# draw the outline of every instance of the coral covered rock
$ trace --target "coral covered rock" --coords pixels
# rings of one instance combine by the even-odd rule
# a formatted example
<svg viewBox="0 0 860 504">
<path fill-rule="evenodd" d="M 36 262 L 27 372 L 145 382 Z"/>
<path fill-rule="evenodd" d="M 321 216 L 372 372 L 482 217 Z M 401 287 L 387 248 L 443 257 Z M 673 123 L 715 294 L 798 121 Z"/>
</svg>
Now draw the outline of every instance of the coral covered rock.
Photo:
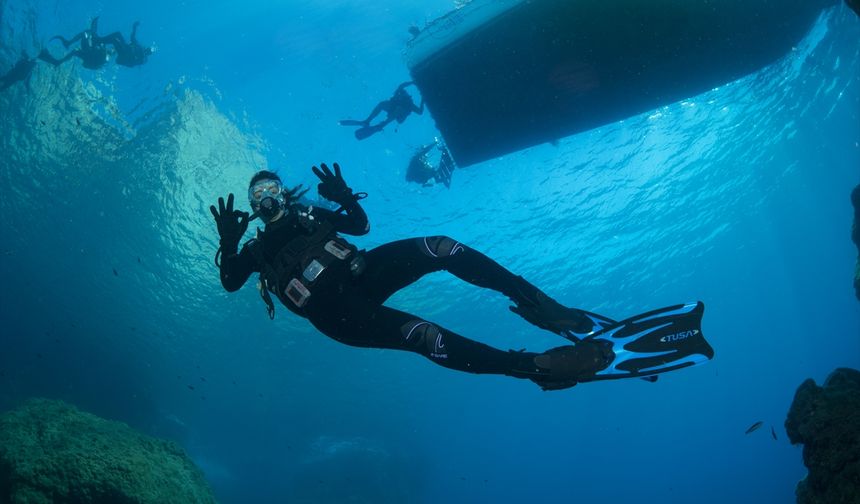
<svg viewBox="0 0 860 504">
<path fill-rule="evenodd" d="M 846 368 L 837 368 L 826 380 L 823 387 L 818 387 L 812 379 L 806 380 L 797 390 L 785 423 L 786 430 L 792 444 L 803 443 L 803 459 L 808 471 L 807 477 L 798 483 L 796 491 L 798 504 L 813 504 L 860 503 L 860 371 Z"/>
<path fill-rule="evenodd" d="M 178 445 L 142 435 L 124 424 L 106 420 L 81 411 L 60 401 L 34 399 L 17 409 L 0 416 L 0 503 L 20 504 L 65 503 L 215 503 L 214 498 L 201 472 Z"/>
</svg>

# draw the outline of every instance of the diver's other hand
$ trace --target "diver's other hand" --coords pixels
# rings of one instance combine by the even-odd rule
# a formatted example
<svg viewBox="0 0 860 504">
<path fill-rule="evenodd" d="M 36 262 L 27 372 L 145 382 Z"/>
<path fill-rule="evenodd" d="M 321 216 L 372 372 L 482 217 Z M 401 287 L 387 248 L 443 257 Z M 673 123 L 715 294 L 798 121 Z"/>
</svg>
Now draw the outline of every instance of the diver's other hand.
<svg viewBox="0 0 860 504">
<path fill-rule="evenodd" d="M 213 205 L 210 206 L 210 210 L 215 220 L 220 238 L 220 243 L 222 251 L 231 252 L 235 252 L 241 239 L 248 227 L 249 221 L 249 214 L 238 210 L 234 210 L 234 194 L 230 193 L 227 199 L 226 206 L 223 197 L 218 197 L 218 209 Z"/>
<path fill-rule="evenodd" d="M 355 197 L 352 191 L 347 185 L 342 176 L 340 167 L 337 162 L 333 164 L 334 172 L 331 171 L 325 163 L 322 163 L 319 168 L 315 166 L 311 167 L 313 171 L 321 181 L 318 185 L 318 193 L 324 198 L 344 206 L 351 204 L 355 202 Z"/>
</svg>

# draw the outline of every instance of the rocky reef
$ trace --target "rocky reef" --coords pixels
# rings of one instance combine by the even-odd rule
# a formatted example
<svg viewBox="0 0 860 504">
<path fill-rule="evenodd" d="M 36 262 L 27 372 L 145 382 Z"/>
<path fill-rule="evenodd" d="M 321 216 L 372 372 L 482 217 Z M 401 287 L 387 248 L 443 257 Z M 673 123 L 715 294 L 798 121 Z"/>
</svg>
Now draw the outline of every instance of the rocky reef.
<svg viewBox="0 0 860 504">
<path fill-rule="evenodd" d="M 123 423 L 109 421 L 81 411 L 61 401 L 33 399 L 16 409 L 0 416 L 0 503 L 23 504 L 73 503 L 77 504 L 215 503 L 214 497 L 201 472 L 178 445 L 139 434 Z"/>
<path fill-rule="evenodd" d="M 811 378 L 804 381 L 796 392 L 785 423 L 786 430 L 792 444 L 803 444 L 803 461 L 809 472 L 806 478 L 798 483 L 796 490 L 798 504 L 819 504 L 860 503 L 860 371 L 847 368 L 838 368 L 830 374 L 821 388 Z"/>
<path fill-rule="evenodd" d="M 851 199 L 854 209 L 854 220 L 852 230 L 852 238 L 858 249 L 858 258 L 855 269 L 855 273 L 854 284 L 856 296 L 860 301 L 860 184 L 852 192 Z"/>
</svg>

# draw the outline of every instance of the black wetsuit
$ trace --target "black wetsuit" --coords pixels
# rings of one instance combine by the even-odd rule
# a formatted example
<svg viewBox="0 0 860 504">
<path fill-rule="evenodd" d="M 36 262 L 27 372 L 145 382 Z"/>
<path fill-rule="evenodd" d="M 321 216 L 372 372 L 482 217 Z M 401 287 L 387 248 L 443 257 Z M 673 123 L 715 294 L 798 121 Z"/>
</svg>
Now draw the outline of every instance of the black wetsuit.
<svg viewBox="0 0 860 504">
<path fill-rule="evenodd" d="M 136 33 L 139 23 L 134 22 L 130 37 L 130 42 L 126 42 L 123 36 L 120 32 L 114 32 L 106 36 L 97 38 L 100 43 L 113 45 L 116 54 L 116 63 L 123 66 L 132 67 L 141 65 L 145 63 L 152 52 L 151 48 L 142 46 L 137 40 Z"/>
<path fill-rule="evenodd" d="M 290 281 L 301 279 L 309 264 L 327 253 L 312 243 L 334 238 L 346 243 L 337 233 L 364 235 L 369 229 L 366 214 L 356 202 L 349 206 L 345 215 L 319 208 L 311 209 L 312 222 L 307 216 L 307 207 L 293 205 L 285 216 L 269 224 L 257 238 L 248 241 L 237 254 L 235 250 L 222 250 L 221 281 L 227 291 L 237 291 L 253 272 L 271 271 L 272 264 L 291 264 L 280 270 L 276 280 L 268 279 L 263 282 L 293 312 L 308 319 L 317 329 L 333 339 L 352 346 L 398 349 L 418 353 L 445 367 L 475 373 L 511 374 L 522 360 L 536 354 L 503 351 L 466 338 L 417 316 L 382 305 L 390 296 L 429 273 L 445 270 L 474 285 L 499 291 L 513 299 L 528 289 L 537 289 L 486 256 L 448 237 L 438 236 L 409 239 L 388 243 L 366 252 L 353 251 L 344 259 L 329 259 L 327 268 L 312 282 L 302 281 L 310 293 L 301 308 L 283 292 Z M 307 250 L 316 249 L 315 253 L 286 254 L 298 260 L 285 260 L 281 251 L 294 249 L 294 243 L 308 244 Z M 330 232 L 322 239 L 310 240 L 316 226 L 329 225 Z M 363 258 L 360 274 L 353 271 L 356 257 Z"/>
<path fill-rule="evenodd" d="M 422 99 L 420 106 L 416 106 L 412 98 L 404 88 L 414 84 L 411 81 L 400 84 L 394 93 L 392 97 L 377 104 L 367 118 L 363 120 L 357 120 L 347 119 L 339 121 L 341 125 L 350 126 L 361 126 L 356 132 L 356 138 L 360 140 L 368 137 L 383 130 L 386 125 L 396 120 L 398 124 L 402 124 L 410 114 L 414 113 L 420 115 L 424 112 L 424 103 Z M 382 112 L 386 113 L 385 119 L 373 125 L 369 123 Z"/>
<path fill-rule="evenodd" d="M 67 40 L 61 36 L 56 36 L 51 39 L 59 39 L 67 50 L 74 42 L 79 42 L 79 48 L 58 59 L 53 57 L 45 48 L 39 53 L 38 58 L 55 66 L 57 66 L 75 57 L 80 58 L 84 67 L 88 69 L 97 70 L 104 66 L 108 60 L 108 55 L 107 48 L 98 35 L 97 36 L 98 16 L 92 20 L 90 28 L 77 34 L 71 39 Z"/>
</svg>

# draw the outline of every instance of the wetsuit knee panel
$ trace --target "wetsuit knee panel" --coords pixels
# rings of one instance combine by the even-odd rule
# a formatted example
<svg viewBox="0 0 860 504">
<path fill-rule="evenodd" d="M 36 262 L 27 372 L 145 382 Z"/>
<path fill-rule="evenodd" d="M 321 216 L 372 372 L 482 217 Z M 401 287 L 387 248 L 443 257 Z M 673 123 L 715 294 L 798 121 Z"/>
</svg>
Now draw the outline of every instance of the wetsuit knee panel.
<svg viewBox="0 0 860 504">
<path fill-rule="evenodd" d="M 433 236 L 431 237 L 418 238 L 419 246 L 423 253 L 432 257 L 443 257 L 452 256 L 464 250 L 464 246 L 459 242 L 447 236 Z"/>
<path fill-rule="evenodd" d="M 448 357 L 444 339 L 444 335 L 440 328 L 434 324 L 421 320 L 412 320 L 401 326 L 401 333 L 407 345 L 417 352 L 429 357 L 436 359 L 445 359 Z"/>
</svg>

